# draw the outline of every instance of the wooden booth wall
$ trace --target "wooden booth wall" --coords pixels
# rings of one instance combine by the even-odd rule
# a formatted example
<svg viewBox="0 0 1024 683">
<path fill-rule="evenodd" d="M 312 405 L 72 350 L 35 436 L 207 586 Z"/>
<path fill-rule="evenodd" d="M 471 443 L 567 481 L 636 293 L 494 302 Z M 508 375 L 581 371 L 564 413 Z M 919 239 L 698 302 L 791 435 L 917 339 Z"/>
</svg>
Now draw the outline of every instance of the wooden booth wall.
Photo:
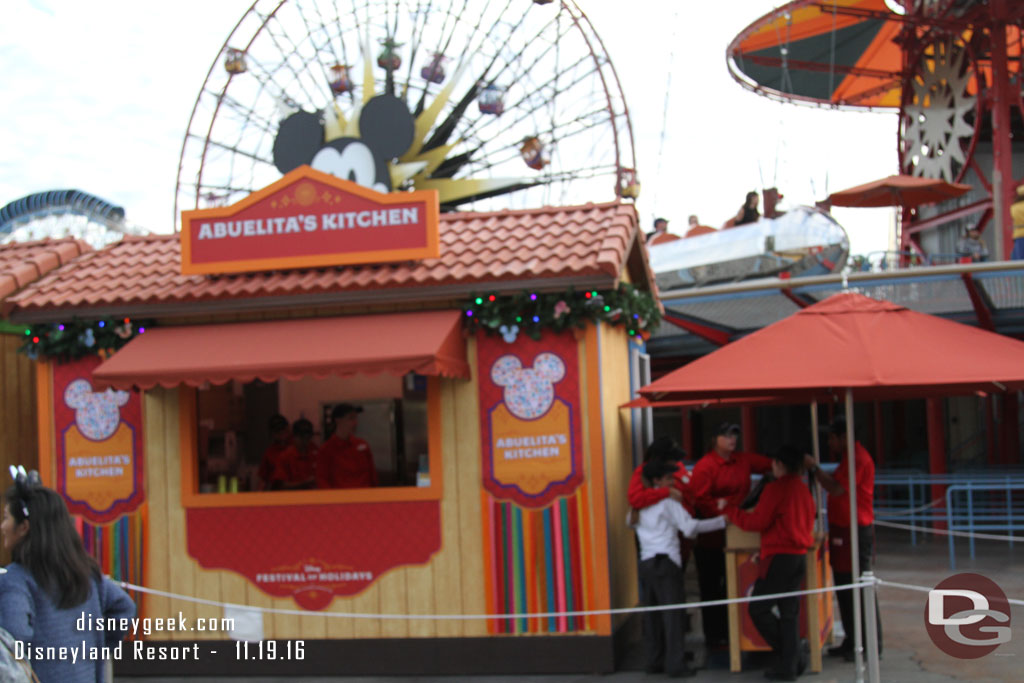
<svg viewBox="0 0 1024 683">
<path fill-rule="evenodd" d="M 467 614 L 501 613 L 495 604 L 494 574 L 488 572 L 486 515 L 498 506 L 482 488 L 476 348 L 474 339 L 467 339 L 467 358 L 475 376 L 470 381 L 441 379 L 442 462 L 444 493 L 441 503 L 442 548 L 426 565 L 401 567 L 384 574 L 358 596 L 335 599 L 324 612 L 416 614 L 446 613 Z M 628 412 L 618 410 L 629 398 L 627 363 L 628 336 L 617 328 L 589 326 L 579 341 L 586 482 L 573 495 L 558 503 L 567 513 L 569 504 L 575 507 L 581 583 L 575 609 L 597 609 L 636 604 L 636 557 L 624 524 L 626 487 L 630 472 Z M 155 589 L 220 602 L 295 610 L 293 600 L 272 598 L 233 572 L 202 569 L 186 552 L 185 513 L 181 503 L 180 392 L 193 390 L 156 388 L 145 393 L 144 411 L 147 459 L 146 474 L 149 516 L 145 585 Z M 498 632 L 570 632 L 543 619 L 507 629 L 507 620 L 386 620 L 331 618 L 312 612 L 308 615 L 264 614 L 264 637 L 318 639 L 486 636 Z M 144 605 L 145 615 L 155 617 L 183 613 L 186 618 L 223 618 L 222 608 L 147 595 Z M 582 620 L 572 632 L 611 634 L 611 619 L 605 616 Z M 161 639 L 224 639 L 221 632 L 190 632 L 181 634 L 161 633 Z M 532 584 L 534 597 L 513 606 L 544 607 L 537 582 Z M 612 502 L 610 514 L 606 506 L 606 492 Z"/>
</svg>

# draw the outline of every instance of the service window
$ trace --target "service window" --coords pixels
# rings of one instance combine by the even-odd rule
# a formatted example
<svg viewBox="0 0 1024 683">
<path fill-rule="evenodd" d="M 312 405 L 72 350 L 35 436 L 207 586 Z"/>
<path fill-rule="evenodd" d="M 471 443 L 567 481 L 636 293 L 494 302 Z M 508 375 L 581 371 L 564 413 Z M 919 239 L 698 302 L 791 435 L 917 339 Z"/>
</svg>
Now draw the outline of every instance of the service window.
<svg viewBox="0 0 1024 683">
<path fill-rule="evenodd" d="M 403 377 L 383 373 L 375 376 L 312 378 L 206 386 L 196 391 L 195 406 L 196 443 L 194 476 L 199 494 L 321 490 L 351 488 L 422 487 L 431 485 L 428 440 L 427 377 L 410 374 Z"/>
</svg>

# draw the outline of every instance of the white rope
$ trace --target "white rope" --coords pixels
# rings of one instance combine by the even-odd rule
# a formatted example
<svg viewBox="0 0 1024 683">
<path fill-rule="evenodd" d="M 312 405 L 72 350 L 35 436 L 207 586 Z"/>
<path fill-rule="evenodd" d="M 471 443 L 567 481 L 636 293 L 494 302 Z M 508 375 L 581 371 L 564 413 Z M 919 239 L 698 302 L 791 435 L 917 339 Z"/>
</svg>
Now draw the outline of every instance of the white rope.
<svg viewBox="0 0 1024 683">
<path fill-rule="evenodd" d="M 925 587 L 889 581 L 875 578 L 875 583 L 881 586 L 886 586 L 927 593 L 934 589 Z M 1007 603 L 1015 605 L 1024 605 L 1024 600 L 1007 598 Z"/>
<path fill-rule="evenodd" d="M 893 517 L 910 515 L 930 509 L 939 504 L 944 502 L 944 498 L 940 497 L 935 499 L 929 503 L 913 508 L 884 513 L 886 517 Z"/>
<path fill-rule="evenodd" d="M 127 590 L 205 605 L 268 613 L 303 616 L 320 616 L 334 618 L 398 620 L 493 620 L 607 615 L 663 611 L 722 605 L 824 593 L 869 586 L 872 582 L 862 578 L 860 582 L 805 590 L 728 599 L 639 607 L 533 613 L 493 614 L 387 614 L 332 612 L 317 612 L 306 610 L 261 607 L 215 601 L 148 588 L 124 582 L 118 582 L 120 586 Z"/>
<path fill-rule="evenodd" d="M 937 529 L 926 527 L 889 522 L 880 521 L 876 519 L 873 523 L 877 526 L 882 526 L 906 530 L 926 532 L 941 535 L 972 538 L 987 540 L 1024 541 L 1024 537 L 1011 536 L 951 530 Z"/>
</svg>

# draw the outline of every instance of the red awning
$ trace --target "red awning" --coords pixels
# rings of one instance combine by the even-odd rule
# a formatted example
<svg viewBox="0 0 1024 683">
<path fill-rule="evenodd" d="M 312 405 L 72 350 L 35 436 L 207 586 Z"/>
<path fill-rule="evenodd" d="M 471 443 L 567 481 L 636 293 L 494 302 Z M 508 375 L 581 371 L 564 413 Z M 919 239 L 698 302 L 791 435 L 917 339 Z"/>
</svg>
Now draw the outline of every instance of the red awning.
<svg viewBox="0 0 1024 683">
<path fill-rule="evenodd" d="M 267 382 L 313 376 L 414 372 L 418 374 L 465 378 L 470 376 L 458 311 L 447 310 L 359 316 L 279 320 L 275 321 L 154 328 L 138 336 L 93 372 L 98 384 L 119 388 L 187 385 L 222 384 L 232 380 L 247 382 L 257 379 Z"/>
</svg>

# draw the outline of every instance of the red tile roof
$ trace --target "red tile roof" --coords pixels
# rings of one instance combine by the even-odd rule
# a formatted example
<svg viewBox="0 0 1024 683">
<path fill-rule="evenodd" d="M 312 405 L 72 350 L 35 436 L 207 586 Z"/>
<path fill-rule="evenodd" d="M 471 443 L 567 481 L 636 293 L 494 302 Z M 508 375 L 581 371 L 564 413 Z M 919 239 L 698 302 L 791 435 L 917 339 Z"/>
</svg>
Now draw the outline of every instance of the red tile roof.
<svg viewBox="0 0 1024 683">
<path fill-rule="evenodd" d="M 153 316 L 203 312 L 204 305 L 216 303 L 217 310 L 243 310 L 255 307 L 363 303 L 382 299 L 412 301 L 461 297 L 476 290 L 520 290 L 524 288 L 611 287 L 627 268 L 639 287 L 655 287 L 639 240 L 637 215 L 634 206 L 617 202 L 505 212 L 442 214 L 440 227 L 441 257 L 422 261 L 212 276 L 180 274 L 179 235 L 127 236 L 121 241 L 86 256 L 39 281 L 6 302 L 6 310 L 19 320 L 45 319 L 69 315 L 99 315 L 117 312 Z"/>
<path fill-rule="evenodd" d="M 24 242 L 16 242 L 0 245 L 0 301 L 82 254 L 93 250 L 85 241 L 70 238 Z"/>
</svg>

